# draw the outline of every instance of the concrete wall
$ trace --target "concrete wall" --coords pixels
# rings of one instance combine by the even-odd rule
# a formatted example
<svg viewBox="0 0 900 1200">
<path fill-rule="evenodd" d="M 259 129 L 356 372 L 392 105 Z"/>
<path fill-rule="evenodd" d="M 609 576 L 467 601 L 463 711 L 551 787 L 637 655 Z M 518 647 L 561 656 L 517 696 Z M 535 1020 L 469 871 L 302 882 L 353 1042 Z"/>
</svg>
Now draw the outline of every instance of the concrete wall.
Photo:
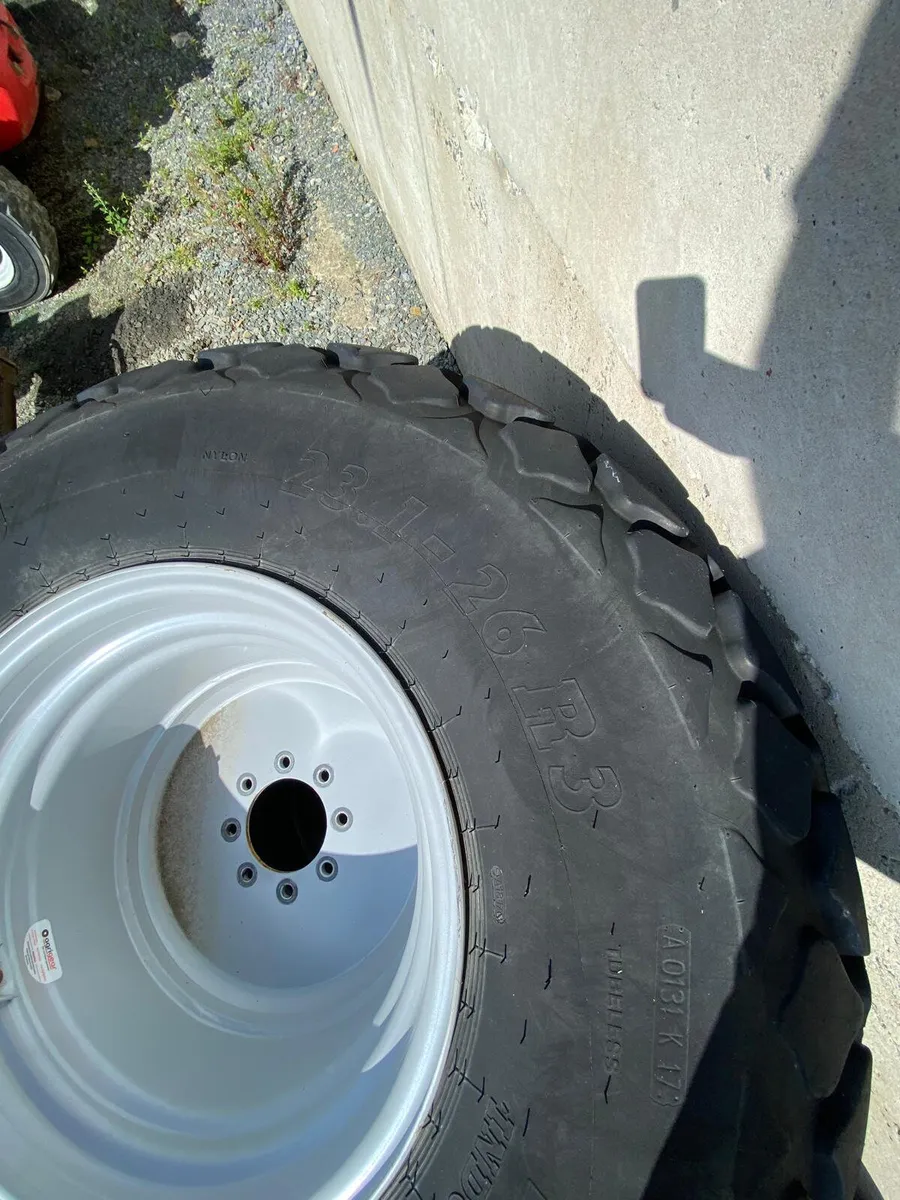
<svg viewBox="0 0 900 1200">
<path fill-rule="evenodd" d="M 900 171 L 897 107 L 900 16 L 896 2 L 863 0 L 473 0 L 294 0 L 300 30 L 438 321 L 464 369 L 518 390 L 550 410 L 561 423 L 605 444 L 653 475 L 675 506 L 700 517 L 768 591 L 801 646 L 785 646 L 809 683 L 820 671 L 843 730 L 888 798 L 900 795 L 900 486 L 898 391 L 900 332 Z M 879 798 L 833 728 L 827 703 L 818 703 L 814 724 L 831 744 L 831 766 L 851 804 L 857 851 L 870 863 L 866 891 L 886 954 L 885 994 L 898 983 L 897 893 L 884 890 L 900 873 L 900 810 Z M 882 1032 L 893 1084 L 875 1084 L 884 1109 L 883 1160 L 900 1159 L 897 1111 L 900 1051 L 890 1018 Z"/>
</svg>

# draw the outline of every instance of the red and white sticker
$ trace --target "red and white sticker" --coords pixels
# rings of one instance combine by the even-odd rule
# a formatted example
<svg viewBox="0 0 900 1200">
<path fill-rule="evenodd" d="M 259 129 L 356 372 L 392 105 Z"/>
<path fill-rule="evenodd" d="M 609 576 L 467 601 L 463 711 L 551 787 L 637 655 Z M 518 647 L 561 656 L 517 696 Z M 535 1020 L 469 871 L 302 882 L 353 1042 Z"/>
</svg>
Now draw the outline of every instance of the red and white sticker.
<svg viewBox="0 0 900 1200">
<path fill-rule="evenodd" d="M 26 967 L 33 978 L 43 984 L 49 984 L 58 980 L 63 974 L 50 922 L 45 920 L 34 923 L 29 929 L 24 940 L 23 953 Z"/>
</svg>

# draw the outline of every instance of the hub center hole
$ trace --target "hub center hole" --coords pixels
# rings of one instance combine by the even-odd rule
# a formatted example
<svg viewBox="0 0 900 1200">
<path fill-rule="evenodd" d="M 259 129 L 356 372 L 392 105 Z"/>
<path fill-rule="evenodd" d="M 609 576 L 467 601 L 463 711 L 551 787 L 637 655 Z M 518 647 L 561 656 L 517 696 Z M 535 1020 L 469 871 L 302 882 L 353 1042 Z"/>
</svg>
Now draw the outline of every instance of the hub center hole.
<svg viewBox="0 0 900 1200">
<path fill-rule="evenodd" d="M 256 857 L 267 867 L 278 872 L 295 872 L 309 865 L 321 851 L 327 831 L 327 814 L 319 795 L 311 786 L 300 780 L 288 778 L 275 781 L 262 789 L 251 805 L 246 824 L 248 841 Z"/>
</svg>

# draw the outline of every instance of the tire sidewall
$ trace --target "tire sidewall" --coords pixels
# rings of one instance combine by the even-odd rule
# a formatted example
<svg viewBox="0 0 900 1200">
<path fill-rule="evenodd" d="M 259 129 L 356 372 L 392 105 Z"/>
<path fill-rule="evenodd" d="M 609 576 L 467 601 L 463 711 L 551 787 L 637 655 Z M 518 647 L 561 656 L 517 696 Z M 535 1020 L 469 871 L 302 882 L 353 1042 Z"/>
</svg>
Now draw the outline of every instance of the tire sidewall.
<svg viewBox="0 0 900 1200">
<path fill-rule="evenodd" d="M 52 277 L 50 266 L 34 239 L 8 214 L 0 213 L 0 245 L 13 262 L 15 273 L 11 283 L 0 291 L 0 311 L 13 311 L 35 302 L 47 294 L 51 285 Z"/>
</svg>

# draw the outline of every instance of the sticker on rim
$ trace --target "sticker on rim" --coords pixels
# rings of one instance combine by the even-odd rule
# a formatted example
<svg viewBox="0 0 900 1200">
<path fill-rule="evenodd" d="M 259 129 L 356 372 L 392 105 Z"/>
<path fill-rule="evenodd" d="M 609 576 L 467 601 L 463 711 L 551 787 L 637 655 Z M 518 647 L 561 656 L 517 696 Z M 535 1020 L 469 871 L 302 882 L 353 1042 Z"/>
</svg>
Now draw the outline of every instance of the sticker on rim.
<svg viewBox="0 0 900 1200">
<path fill-rule="evenodd" d="M 43 920 L 34 923 L 28 930 L 24 940 L 23 953 L 25 964 L 31 976 L 37 981 L 43 984 L 50 984 L 62 977 L 62 969 L 51 926 L 49 921 Z"/>
</svg>

